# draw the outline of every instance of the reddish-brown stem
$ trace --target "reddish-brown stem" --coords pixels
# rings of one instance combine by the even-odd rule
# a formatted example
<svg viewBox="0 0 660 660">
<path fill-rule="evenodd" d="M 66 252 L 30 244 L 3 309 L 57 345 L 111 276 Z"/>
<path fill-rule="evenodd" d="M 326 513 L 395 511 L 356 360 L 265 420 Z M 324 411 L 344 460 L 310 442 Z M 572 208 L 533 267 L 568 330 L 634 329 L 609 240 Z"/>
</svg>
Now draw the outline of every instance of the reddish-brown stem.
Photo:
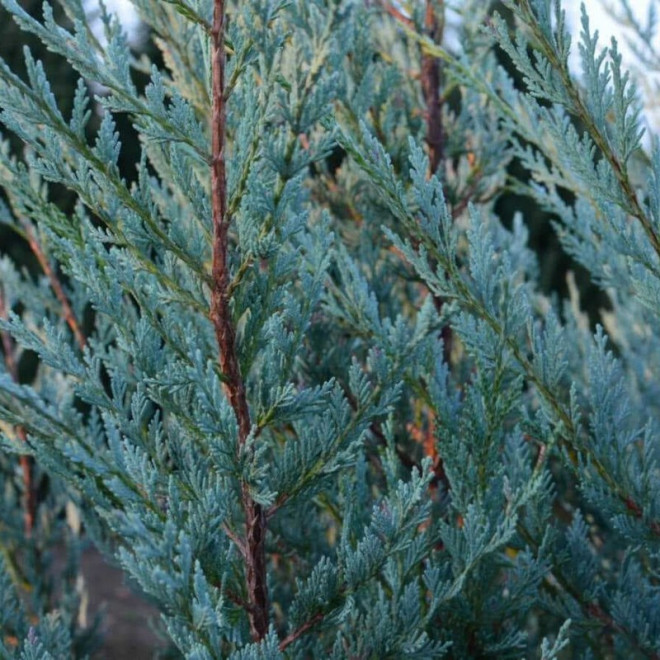
<svg viewBox="0 0 660 660">
<path fill-rule="evenodd" d="M 426 107 L 427 134 L 426 139 L 429 151 L 430 175 L 436 174 L 444 158 L 444 148 L 445 140 L 442 113 L 442 100 L 440 92 L 442 73 L 440 60 L 429 53 L 422 52 L 421 71 L 421 84 Z M 438 20 L 434 6 L 434 0 L 426 0 L 424 27 L 428 37 L 434 42 L 441 41 L 444 17 Z M 443 340 L 445 362 L 449 363 L 452 347 L 452 335 L 450 326 L 446 325 L 442 328 L 441 336 Z M 439 314 L 445 302 L 442 298 L 434 296 L 434 303 Z M 440 10 L 443 11 L 443 0 L 439 0 Z"/>
<path fill-rule="evenodd" d="M 59 279 L 50 264 L 30 225 L 25 221 L 24 228 L 29 246 L 38 261 L 62 307 L 64 318 L 72 331 L 80 348 L 84 348 L 86 341 L 84 336 Z M 21 455 L 19 460 L 23 477 L 24 489 L 24 510 L 25 532 L 27 536 L 31 535 L 36 519 L 37 498 L 33 472 L 33 461 L 29 455 Z M 10 335 L 6 332 L 1 332 L 4 360 L 8 371 L 14 381 L 18 383 L 18 367 L 16 360 L 14 343 Z M 8 312 L 2 292 L 0 290 L 0 317 L 8 319 Z M 27 443 L 27 434 L 23 426 L 16 426 L 16 433 L 22 442 Z"/>
<path fill-rule="evenodd" d="M 426 108 L 427 134 L 426 140 L 429 148 L 429 156 L 431 173 L 436 173 L 444 155 L 444 132 L 442 120 L 442 101 L 440 97 L 441 71 L 441 65 L 439 59 L 428 53 L 422 51 L 421 76 L 422 87 Z M 439 39 L 441 28 L 433 4 L 433 0 L 426 0 L 425 19 L 425 30 L 429 38 L 434 42 Z"/>
<path fill-rule="evenodd" d="M 86 341 L 68 298 L 57 275 L 52 268 L 41 246 L 37 240 L 30 226 L 27 223 L 24 225 L 29 246 L 37 259 L 43 271 L 46 275 L 59 303 L 62 307 L 64 319 L 70 328 L 81 350 L 85 347 Z"/>
<path fill-rule="evenodd" d="M 235 329 L 231 318 L 229 289 L 230 277 L 228 258 L 228 237 L 230 218 L 227 212 L 227 194 L 225 148 L 226 113 L 225 102 L 225 56 L 224 45 L 225 5 L 224 0 L 214 0 L 214 15 L 211 33 L 212 43 L 212 134 L 211 185 L 213 221 L 212 284 L 210 318 L 213 324 L 219 349 L 219 363 L 225 379 L 224 388 L 235 415 L 238 427 L 238 453 L 243 452 L 251 430 L 250 415 L 245 388 L 237 355 Z M 262 507 L 250 496 L 248 484 L 242 483 L 242 502 L 245 515 L 246 536 L 245 541 L 245 557 L 249 620 L 252 637 L 256 641 L 261 640 L 268 632 L 268 602 L 265 547 L 266 517 Z"/>
<path fill-rule="evenodd" d="M 382 4 L 383 7 L 388 14 L 392 16 L 404 25 L 409 27 L 413 27 L 414 25 L 413 21 L 400 10 L 398 8 L 394 7 L 386 0 Z"/>
<path fill-rule="evenodd" d="M 38 261 L 62 307 L 64 319 L 72 331 L 80 348 L 84 348 L 86 341 L 60 281 L 50 264 L 30 225 L 25 221 L 24 226 L 29 246 Z M 36 520 L 37 499 L 33 473 L 33 461 L 29 455 L 21 455 L 19 460 L 23 477 L 24 489 L 24 515 L 26 536 L 30 536 Z M 10 335 L 6 332 L 1 333 L 5 364 L 13 380 L 18 383 L 18 366 L 16 362 L 14 343 Z M 1 290 L 0 293 L 0 317 L 8 319 L 8 312 Z M 27 443 L 27 434 L 23 426 L 16 426 L 16 433 L 22 442 Z"/>
<path fill-rule="evenodd" d="M 442 117 L 442 107 L 443 101 L 440 92 L 442 73 L 440 60 L 432 55 L 422 51 L 421 78 L 422 90 L 426 107 L 427 136 L 426 140 L 429 150 L 430 175 L 435 174 L 444 158 L 444 151 L 445 139 Z M 434 0 L 426 0 L 424 27 L 428 37 L 435 42 L 440 41 L 442 37 L 444 18 L 439 21 L 434 7 Z M 383 0 L 381 5 L 387 13 L 403 24 L 410 28 L 414 23 L 398 9 L 390 5 L 387 0 Z M 443 341 L 445 362 L 449 363 L 452 347 L 452 335 L 450 326 L 444 326 L 441 332 Z M 444 302 L 440 297 L 434 296 L 434 303 L 439 314 Z M 440 11 L 443 11 L 444 0 L 439 0 Z"/>
<path fill-rule="evenodd" d="M 36 518 L 37 500 L 33 474 L 33 462 L 30 456 L 22 454 L 19 458 L 23 480 L 24 492 L 24 527 L 26 536 L 31 536 Z M 5 364 L 8 372 L 14 382 L 19 383 L 14 341 L 7 331 L 0 331 Z M 0 318 L 8 319 L 8 314 L 2 289 L 0 287 Z M 27 435 L 25 429 L 21 426 L 16 426 L 16 432 L 19 438 L 23 443 L 27 443 Z"/>
<path fill-rule="evenodd" d="M 324 616 L 322 613 L 318 613 L 307 621 L 281 641 L 279 645 L 279 650 L 282 652 L 292 643 L 296 641 L 301 636 L 318 623 L 323 620 Z"/>
</svg>

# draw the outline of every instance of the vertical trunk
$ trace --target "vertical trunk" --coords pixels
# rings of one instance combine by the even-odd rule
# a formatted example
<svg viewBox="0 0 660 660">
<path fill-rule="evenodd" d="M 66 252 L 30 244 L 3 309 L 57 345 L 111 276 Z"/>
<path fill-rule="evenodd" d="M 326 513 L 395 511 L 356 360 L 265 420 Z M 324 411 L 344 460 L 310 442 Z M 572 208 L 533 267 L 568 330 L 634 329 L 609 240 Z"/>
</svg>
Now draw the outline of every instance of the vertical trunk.
<svg viewBox="0 0 660 660">
<path fill-rule="evenodd" d="M 219 363 L 226 380 L 225 391 L 236 417 L 238 428 L 238 452 L 242 451 L 251 430 L 250 414 L 236 349 L 236 336 L 230 313 L 229 292 L 230 277 L 228 259 L 228 233 L 230 222 L 227 212 L 227 195 L 225 149 L 226 110 L 225 105 L 225 67 L 224 34 L 225 11 L 224 0 L 214 0 L 214 16 L 212 30 L 212 97 L 213 101 L 212 128 L 212 157 L 211 168 L 212 182 L 213 244 L 212 287 L 210 317 L 214 327 L 219 349 Z M 251 498 L 246 484 L 242 486 L 242 502 L 245 515 L 245 552 L 248 613 L 252 635 L 256 642 L 263 638 L 268 630 L 268 602 L 265 548 L 266 518 L 262 507 Z"/>
</svg>

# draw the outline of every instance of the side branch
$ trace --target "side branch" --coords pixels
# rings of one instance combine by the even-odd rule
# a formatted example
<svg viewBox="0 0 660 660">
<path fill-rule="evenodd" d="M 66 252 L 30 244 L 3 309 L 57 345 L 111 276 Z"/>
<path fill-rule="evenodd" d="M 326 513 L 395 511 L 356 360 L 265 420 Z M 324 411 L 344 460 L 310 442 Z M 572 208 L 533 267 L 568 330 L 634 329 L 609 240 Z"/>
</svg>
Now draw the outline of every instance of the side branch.
<svg viewBox="0 0 660 660">
<path fill-rule="evenodd" d="M 57 275 L 51 266 L 42 248 L 29 224 L 25 222 L 25 231 L 29 246 L 47 277 L 52 288 L 61 306 L 64 319 L 72 332 L 80 349 L 83 350 L 86 344 L 86 340 L 79 323 L 74 313 L 68 298 Z"/>
<path fill-rule="evenodd" d="M 410 28 L 414 27 L 414 23 L 412 19 L 408 17 L 405 13 L 398 8 L 390 4 L 388 0 L 384 0 L 381 4 L 386 12 L 391 16 L 404 25 Z"/>
<path fill-rule="evenodd" d="M 225 25 L 225 0 L 214 0 L 214 15 L 211 33 L 212 43 L 212 129 L 211 188 L 213 221 L 212 284 L 210 318 L 213 324 L 218 345 L 220 366 L 225 379 L 225 391 L 236 418 L 238 426 L 238 454 L 243 451 L 250 433 L 251 423 L 244 382 L 241 375 L 236 346 L 236 335 L 230 312 L 230 276 L 228 258 L 228 235 L 230 219 L 227 209 L 227 193 L 225 147 L 226 117 L 224 29 Z M 250 495 L 247 484 L 242 485 L 242 501 L 245 514 L 245 553 L 248 614 L 252 636 L 255 641 L 262 639 L 268 632 L 268 600 L 265 551 L 266 517 L 262 508 Z"/>
<path fill-rule="evenodd" d="M 285 649 L 318 623 L 322 621 L 324 617 L 323 613 L 318 613 L 309 620 L 304 623 L 297 629 L 290 634 L 283 640 L 280 642 L 279 647 L 280 652 L 283 652 Z"/>
<path fill-rule="evenodd" d="M 66 294 L 58 277 L 47 258 L 29 223 L 23 222 L 25 233 L 29 246 L 47 277 L 57 299 L 61 304 L 63 317 L 73 333 L 77 343 L 81 350 L 85 348 L 86 340 Z M 23 477 L 24 493 L 24 525 L 26 536 L 31 535 L 36 519 L 37 500 L 36 487 L 34 480 L 34 463 L 31 457 L 23 454 L 19 459 Z M 5 363 L 7 370 L 14 382 L 18 383 L 19 379 L 15 351 L 15 345 L 10 335 L 3 331 L 0 335 Z M 8 319 L 8 312 L 3 293 L 0 289 L 0 318 Z M 17 425 L 16 430 L 17 435 L 22 442 L 27 443 L 27 434 L 24 427 Z"/>
</svg>

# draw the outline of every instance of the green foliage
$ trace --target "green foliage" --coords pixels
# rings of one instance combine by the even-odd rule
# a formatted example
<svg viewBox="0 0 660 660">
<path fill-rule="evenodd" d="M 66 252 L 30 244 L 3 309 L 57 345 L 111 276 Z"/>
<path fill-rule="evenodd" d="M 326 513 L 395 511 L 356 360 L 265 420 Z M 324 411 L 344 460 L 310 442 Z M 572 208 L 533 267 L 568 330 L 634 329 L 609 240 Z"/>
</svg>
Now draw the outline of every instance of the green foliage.
<svg viewBox="0 0 660 660">
<path fill-rule="evenodd" d="M 211 177 L 214 106 L 211 79 L 214 3 L 209 0 L 133 1 L 161 49 L 164 68 L 133 56 L 117 19 L 101 11 L 106 47 L 88 26 L 79 0 L 60 1 L 71 25 L 58 23 L 49 2 L 38 20 L 14 0 L 1 0 L 5 11 L 26 31 L 68 60 L 82 78 L 65 105 L 27 48 L 24 78 L 0 62 L 0 121 L 25 147 L 20 155 L 0 148 L 1 222 L 32 244 L 44 274 L 34 278 L 4 256 L 0 261 L 0 324 L 4 362 L 0 367 L 0 501 L 0 658 L 83 657 L 91 648 L 75 574 L 81 534 L 120 562 L 125 572 L 160 608 L 162 628 L 185 658 L 463 658 L 656 657 L 660 652 L 660 482 L 658 469 L 660 336 L 660 152 L 654 139 L 648 154 L 642 148 L 643 116 L 634 81 L 623 69 L 616 43 L 602 51 L 583 12 L 579 78 L 567 68 L 571 41 L 559 4 L 548 0 L 507 0 L 511 24 L 475 0 L 462 3 L 458 53 L 441 42 L 448 8 L 434 2 L 435 28 L 420 4 L 408 17 L 386 2 L 254 0 L 226 4 L 225 69 L 229 317 L 252 427 L 243 438 L 232 374 L 222 367 L 226 346 L 210 311 L 218 256 Z M 573 285 L 567 302 L 541 294 L 538 266 L 521 213 L 507 230 L 495 212 L 497 200 L 513 189 L 551 213 L 564 250 L 584 267 L 612 304 L 593 333 Z M 251 545 L 256 532 L 265 534 L 268 632 L 255 636 Z M 139 136 L 141 155 L 133 184 L 118 167 L 123 146 L 115 117 L 126 114 Z M 72 560 L 59 591 L 43 583 L 50 550 L 65 541 Z M 34 379 L 21 379 L 11 365 L 34 353 L 39 359 Z M 429 70 L 437 73 L 440 116 L 426 109 Z M 65 212 L 51 200 L 59 185 L 76 194 L 75 210 Z M 30 489 L 38 501 L 33 529 L 23 525 Z M 430 120 L 441 123 L 442 144 L 424 144 Z M 510 181 L 505 167 L 515 159 L 530 177 Z M 505 55 L 521 76 L 517 85 L 497 59 Z M 93 112 L 103 116 L 91 139 L 87 136 Z M 134 81 L 137 71 L 150 77 L 143 93 Z M 431 172 L 429 154 L 441 157 L 438 171 Z M 32 464 L 32 482 L 17 467 Z M 104 86 L 90 99 L 88 82 Z"/>
</svg>

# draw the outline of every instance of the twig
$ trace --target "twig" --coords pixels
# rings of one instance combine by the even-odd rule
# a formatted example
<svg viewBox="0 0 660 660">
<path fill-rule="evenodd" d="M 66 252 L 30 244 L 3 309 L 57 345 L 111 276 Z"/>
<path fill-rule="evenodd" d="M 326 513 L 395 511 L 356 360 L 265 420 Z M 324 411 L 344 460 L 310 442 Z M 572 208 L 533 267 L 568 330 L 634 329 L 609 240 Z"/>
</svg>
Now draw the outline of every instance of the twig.
<svg viewBox="0 0 660 660">
<path fill-rule="evenodd" d="M 41 246 L 28 222 L 23 222 L 25 236 L 30 247 L 47 278 L 54 293 L 62 308 L 64 319 L 69 326 L 81 350 L 86 346 L 86 340 L 68 298 L 57 275 L 51 266 Z M 31 535 L 36 519 L 37 498 L 33 472 L 33 459 L 27 455 L 20 455 L 19 460 L 23 476 L 25 495 L 24 509 L 25 531 L 27 536 Z M 11 336 L 6 332 L 1 332 L 5 363 L 13 380 L 18 383 L 18 368 L 15 357 L 15 347 Z M 0 290 L 0 316 L 8 319 L 8 310 Z M 23 426 L 16 426 L 16 433 L 23 443 L 27 443 L 27 434 Z"/>
<path fill-rule="evenodd" d="M 225 522 L 222 526 L 222 528 L 227 537 L 234 543 L 243 557 L 247 559 L 247 550 L 244 542 Z"/>
<path fill-rule="evenodd" d="M 456 220 L 463 212 L 471 201 L 475 202 L 473 196 L 477 189 L 482 179 L 483 171 L 479 168 L 478 168 L 472 179 L 468 184 L 462 196 L 456 203 L 451 210 L 452 219 Z M 482 196 L 479 201 L 484 201 L 485 198 Z"/>
<path fill-rule="evenodd" d="M 59 279 L 49 262 L 29 223 L 25 221 L 23 225 L 28 244 L 49 281 L 50 285 L 62 307 L 64 319 L 72 331 L 81 350 L 85 347 L 86 341 L 72 308 Z M 27 455 L 20 455 L 19 460 L 23 476 L 24 488 L 24 508 L 25 532 L 27 536 L 31 535 L 36 519 L 37 497 L 33 471 L 33 459 Z M 5 365 L 14 382 L 19 383 L 18 367 L 15 355 L 15 347 L 12 337 L 4 330 L 1 334 Z M 2 290 L 0 290 L 0 317 L 8 319 L 8 312 Z M 27 434 L 24 426 L 16 426 L 17 435 L 21 441 L 27 444 Z"/>
<path fill-rule="evenodd" d="M 318 623 L 324 619 L 324 613 L 318 613 L 304 623 L 280 642 L 279 647 L 280 652 L 283 652 L 290 644 L 294 642 L 306 632 Z"/>
<path fill-rule="evenodd" d="M 381 5 L 387 13 L 393 17 L 400 22 L 408 27 L 414 27 L 414 22 L 400 10 L 397 8 L 392 6 L 387 0 L 382 0 Z"/>
<path fill-rule="evenodd" d="M 572 582 L 561 571 L 561 566 L 553 567 L 544 580 L 546 587 L 556 591 L 558 586 L 576 602 L 587 620 L 594 622 L 604 631 L 613 630 L 623 635 L 644 655 L 653 660 L 660 660 L 660 655 L 653 650 L 642 646 L 634 632 L 618 621 L 599 603 L 597 597 L 589 601 Z M 523 539 L 534 552 L 538 554 L 540 547 L 523 523 L 518 522 L 517 529 Z"/>
<path fill-rule="evenodd" d="M 37 259 L 43 271 L 48 278 L 50 285 L 62 307 L 64 319 L 69 326 L 81 350 L 86 346 L 86 339 L 82 331 L 66 294 L 58 277 L 52 268 L 41 246 L 37 240 L 32 229 L 29 224 L 24 223 L 27 240 L 30 248 Z"/>
<path fill-rule="evenodd" d="M 429 150 L 430 175 L 436 174 L 440 165 L 444 159 L 445 138 L 442 114 L 442 107 L 444 100 L 440 93 L 442 78 L 441 60 L 422 48 L 421 75 L 422 90 L 426 107 L 427 136 L 426 140 Z M 438 18 L 434 6 L 434 0 L 426 0 L 424 23 L 425 34 L 432 42 L 437 43 L 441 42 L 444 29 L 444 17 Z M 445 362 L 449 365 L 452 348 L 452 334 L 450 325 L 442 327 L 441 336 L 443 343 L 443 353 Z M 387 1 L 383 0 L 381 4 L 385 11 L 407 27 L 414 27 L 412 21 L 398 10 L 390 5 Z M 443 299 L 434 295 L 433 299 L 436 310 L 440 313 L 444 303 Z M 444 0 L 438 0 L 440 12 L 444 12 Z"/>
<path fill-rule="evenodd" d="M 432 174 L 437 172 L 439 166 L 444 157 L 444 132 L 442 120 L 442 100 L 440 96 L 440 89 L 442 73 L 440 60 L 422 49 L 421 78 L 422 88 L 426 106 L 427 134 L 426 139 L 429 149 L 430 170 Z M 442 22 L 437 19 L 433 0 L 426 0 L 425 20 L 424 25 L 428 37 L 435 43 L 441 39 L 442 29 Z M 441 0 L 440 4 L 442 12 L 443 0 Z"/>
<path fill-rule="evenodd" d="M 444 158 L 445 139 L 442 115 L 443 100 L 440 94 L 442 75 L 441 63 L 439 59 L 422 49 L 421 80 L 423 94 L 426 105 L 426 111 L 427 133 L 426 140 L 429 150 L 430 175 L 436 174 Z M 434 0 L 426 0 L 424 27 L 427 37 L 435 43 L 441 42 L 444 27 L 444 16 L 439 21 L 434 8 Z M 452 334 L 450 325 L 445 325 L 442 329 L 443 351 L 445 363 L 449 364 L 452 350 Z M 440 314 L 445 301 L 440 297 L 434 295 L 433 299 L 436 310 Z M 444 12 L 444 0 L 439 0 L 440 12 Z"/>
<path fill-rule="evenodd" d="M 251 428 L 250 414 L 244 385 L 237 356 L 235 329 L 232 322 L 229 303 L 230 276 L 228 258 L 228 234 L 230 219 L 227 209 L 227 194 L 225 148 L 226 111 L 225 104 L 225 60 L 224 43 L 225 5 L 224 0 L 214 0 L 214 13 L 212 31 L 212 97 L 213 102 L 211 175 L 212 179 L 213 247 L 212 283 L 210 318 L 213 324 L 219 348 L 219 359 L 221 370 L 225 378 L 224 388 L 235 415 L 238 426 L 238 454 L 244 450 Z M 268 633 L 268 602 L 265 549 L 266 517 L 262 507 L 251 497 L 247 484 L 243 483 L 241 488 L 246 530 L 246 574 L 249 622 L 253 639 L 258 642 Z"/>
</svg>

